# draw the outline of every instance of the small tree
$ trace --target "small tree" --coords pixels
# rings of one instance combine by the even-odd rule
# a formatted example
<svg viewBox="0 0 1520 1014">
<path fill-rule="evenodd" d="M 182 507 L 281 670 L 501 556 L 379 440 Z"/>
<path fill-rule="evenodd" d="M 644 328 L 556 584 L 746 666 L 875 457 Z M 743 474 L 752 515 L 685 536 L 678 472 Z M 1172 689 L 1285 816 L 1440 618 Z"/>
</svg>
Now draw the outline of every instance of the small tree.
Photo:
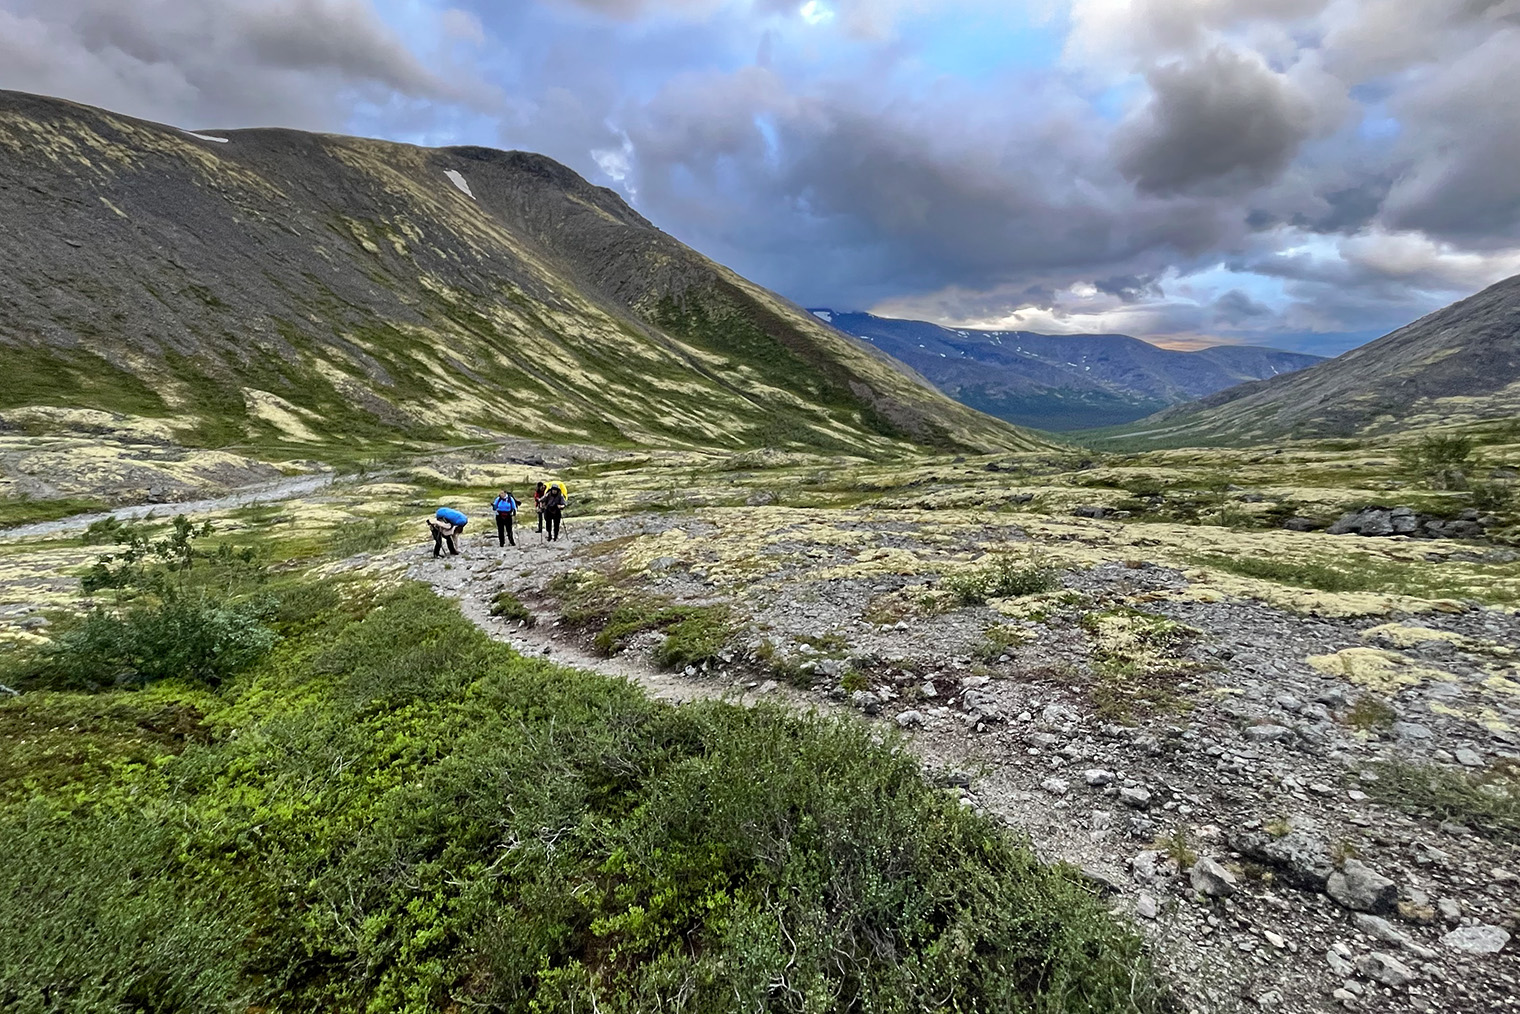
<svg viewBox="0 0 1520 1014">
<path fill-rule="evenodd" d="M 1471 469 L 1474 441 L 1471 436 L 1456 434 L 1433 434 L 1422 437 L 1415 445 L 1402 450 L 1400 457 L 1406 471 L 1429 485 L 1432 489 L 1459 490 L 1467 488 L 1467 476 Z"/>
<path fill-rule="evenodd" d="M 13 678 L 24 687 L 59 689 L 96 689 L 114 686 L 139 686 L 161 679 L 186 678 L 214 686 L 251 664 L 274 644 L 276 634 L 263 623 L 273 614 L 274 601 L 256 591 L 267 575 L 252 547 L 236 550 L 225 544 L 207 552 L 197 544 L 214 530 L 210 521 L 197 526 L 181 515 L 175 518 L 167 535 L 155 536 L 146 527 L 110 520 L 90 526 L 86 542 L 113 541 L 118 548 L 99 557 L 82 579 L 82 592 L 92 596 L 105 590 L 113 593 L 110 604 L 95 603 L 80 623 L 20 662 Z"/>
</svg>

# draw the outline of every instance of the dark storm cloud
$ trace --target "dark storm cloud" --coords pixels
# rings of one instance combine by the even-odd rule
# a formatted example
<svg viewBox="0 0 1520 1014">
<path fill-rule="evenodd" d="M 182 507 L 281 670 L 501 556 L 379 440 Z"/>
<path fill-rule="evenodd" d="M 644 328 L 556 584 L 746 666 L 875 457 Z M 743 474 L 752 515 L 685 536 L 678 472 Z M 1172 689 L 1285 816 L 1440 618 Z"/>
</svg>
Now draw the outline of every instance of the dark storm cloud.
<svg viewBox="0 0 1520 1014">
<path fill-rule="evenodd" d="M 661 228 L 796 301 L 855 309 L 884 304 L 949 320 L 993 320 L 1028 310 L 1033 321 L 1165 335 L 1212 327 L 1355 330 L 1387 308 L 1424 311 L 1520 268 L 1520 102 L 1518 0 L 1038 0 L 820 0 L 805 13 L 797 0 L 0 0 L 0 86 L 47 92 L 189 126 L 286 125 L 367 132 L 429 143 L 483 143 L 541 151 L 622 192 Z M 979 35 L 1008 26 L 1009 66 L 1000 65 Z M 1056 15 L 1047 23 L 1025 12 L 1043 3 Z"/>
<path fill-rule="evenodd" d="M 1410 129 L 1401 148 L 1414 165 L 1392 188 L 1387 200 L 1389 223 L 1450 239 L 1482 242 L 1497 235 L 1512 241 L 1520 218 L 1520 104 L 1512 100 L 1520 91 L 1520 28 L 1505 26 L 1491 34 L 1453 66 L 1421 72 L 1390 104 Z M 1487 96 L 1506 96 L 1505 101 L 1479 100 Z"/>
<path fill-rule="evenodd" d="M 1259 59 L 1216 47 L 1195 62 L 1165 64 L 1147 74 L 1153 97 L 1143 110 L 1122 127 L 1115 141 L 1118 168 L 1143 192 L 1166 195 L 1193 191 L 1250 190 L 1273 180 L 1284 171 L 1311 132 L 1313 115 L 1309 102 L 1285 77 L 1270 70 Z"/>
<path fill-rule="evenodd" d="M 1214 301 L 1212 308 L 1215 320 L 1225 324 L 1238 326 L 1272 314 L 1270 307 L 1253 299 L 1247 293 L 1234 288 Z"/>
<path fill-rule="evenodd" d="M 382 102 L 395 99 L 485 104 L 492 96 L 489 87 L 459 84 L 429 69 L 362 0 L 197 0 L 196 4 L 175 0 L 10 0 L 0 4 L 0 86 L 57 95 L 143 117 L 185 124 L 227 126 L 272 124 L 340 130 L 356 101 Z"/>
</svg>

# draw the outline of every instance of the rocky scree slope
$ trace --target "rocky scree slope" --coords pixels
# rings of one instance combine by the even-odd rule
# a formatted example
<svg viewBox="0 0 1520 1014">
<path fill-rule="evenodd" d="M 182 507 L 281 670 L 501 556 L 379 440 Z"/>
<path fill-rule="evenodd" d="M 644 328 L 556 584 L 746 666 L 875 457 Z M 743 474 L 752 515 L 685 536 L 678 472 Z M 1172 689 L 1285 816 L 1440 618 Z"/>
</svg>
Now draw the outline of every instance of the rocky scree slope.
<svg viewBox="0 0 1520 1014">
<path fill-rule="evenodd" d="M 57 425 L 67 413 L 6 411 L 41 406 L 102 410 L 113 419 L 164 419 L 182 443 L 316 449 L 524 434 L 600 444 L 723 447 L 792 446 L 871 454 L 915 444 L 958 449 L 1031 446 L 1034 439 L 928 390 L 894 363 L 666 236 L 615 196 L 541 155 L 466 147 L 439 149 L 278 129 L 189 132 L 48 98 L 0 91 L 0 340 L 9 367 L 0 379 L 0 410 L 13 425 Z"/>
<path fill-rule="evenodd" d="M 1138 419 L 1167 406 L 1196 399 L 1242 383 L 1301 370 L 1322 361 L 1320 357 L 1253 346 L 1221 346 L 1190 352 L 1165 349 L 1126 335 L 1048 335 L 1031 332 L 947 328 L 927 322 L 817 309 L 812 313 L 846 333 L 861 338 L 921 373 L 943 392 L 968 405 L 1019 425 L 1059 431 L 1115 425 Z"/>
<path fill-rule="evenodd" d="M 1520 276 L 1512 277 L 1365 345 L 1299 373 L 1236 387 L 1189 404 L 1169 409 L 1135 424 L 1136 437 L 1159 442 L 1185 437 L 1190 443 L 1244 443 L 1280 437 L 1313 438 L 1384 432 L 1415 422 L 1481 419 L 1520 415 Z"/>
</svg>

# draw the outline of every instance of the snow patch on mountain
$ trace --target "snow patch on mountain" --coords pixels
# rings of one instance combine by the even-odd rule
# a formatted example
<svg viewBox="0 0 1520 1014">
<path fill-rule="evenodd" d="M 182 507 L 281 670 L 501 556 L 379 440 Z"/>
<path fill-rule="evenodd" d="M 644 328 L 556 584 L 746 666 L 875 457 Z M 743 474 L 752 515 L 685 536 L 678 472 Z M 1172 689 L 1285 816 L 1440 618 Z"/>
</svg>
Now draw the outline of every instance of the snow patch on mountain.
<svg viewBox="0 0 1520 1014">
<path fill-rule="evenodd" d="M 474 195 L 467 181 L 463 175 L 456 170 L 448 169 L 444 173 L 447 178 L 452 182 L 454 186 L 467 196 L 474 200 Z"/>
</svg>

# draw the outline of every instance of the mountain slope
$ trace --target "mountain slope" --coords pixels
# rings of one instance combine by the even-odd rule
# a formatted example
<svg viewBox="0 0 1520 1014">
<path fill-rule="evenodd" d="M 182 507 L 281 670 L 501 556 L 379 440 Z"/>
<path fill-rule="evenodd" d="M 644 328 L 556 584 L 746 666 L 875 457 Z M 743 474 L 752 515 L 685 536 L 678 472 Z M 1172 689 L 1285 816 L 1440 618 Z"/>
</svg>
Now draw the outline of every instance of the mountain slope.
<svg viewBox="0 0 1520 1014">
<path fill-rule="evenodd" d="M 47 98 L 0 91 L 0 343 L 11 366 L 0 378 L 0 410 L 51 404 L 162 420 L 178 440 L 205 446 L 346 449 L 518 434 L 563 442 L 729 448 L 765 445 L 875 453 L 907 444 L 988 450 L 1033 446 L 1032 438 L 944 399 L 881 355 L 667 237 L 616 197 L 543 156 L 478 148 L 427 149 L 386 142 L 273 129 L 194 133 Z"/>
<path fill-rule="evenodd" d="M 1237 387 L 1187 405 L 1177 406 L 1133 425 L 1134 437 L 1154 442 L 1241 443 L 1281 437 L 1312 438 L 1383 432 L 1414 424 L 1520 415 L 1520 276 L 1514 276 L 1370 343 L 1300 373 Z"/>
<path fill-rule="evenodd" d="M 925 375 L 937 388 L 966 404 L 1015 423 L 1057 431 L 1112 425 L 1135 420 L 1174 403 L 1191 400 L 1237 384 L 1301 369 L 1320 361 L 1318 357 L 1258 347 L 1223 346 L 1192 352 L 1171 351 L 1125 335 L 1051 335 L 944 328 L 930 323 L 819 309 L 811 312 L 843 331 L 867 341 Z"/>
</svg>

